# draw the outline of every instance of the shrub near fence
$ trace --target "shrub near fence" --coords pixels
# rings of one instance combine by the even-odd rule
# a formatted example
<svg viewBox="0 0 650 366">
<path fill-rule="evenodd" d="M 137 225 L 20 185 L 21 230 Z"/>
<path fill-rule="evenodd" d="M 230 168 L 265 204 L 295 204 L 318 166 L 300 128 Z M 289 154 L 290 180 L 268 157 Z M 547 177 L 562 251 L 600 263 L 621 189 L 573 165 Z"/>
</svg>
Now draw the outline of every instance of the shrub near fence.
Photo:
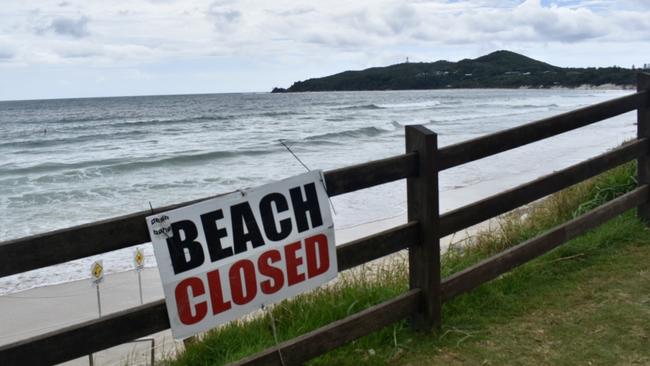
<svg viewBox="0 0 650 366">
<path fill-rule="evenodd" d="M 443 148 L 437 147 L 437 135 L 421 126 L 406 126 L 406 153 L 398 156 L 325 172 L 328 194 L 333 196 L 405 178 L 407 183 L 408 223 L 336 247 L 340 272 L 403 249 L 409 249 L 410 290 L 397 297 L 241 360 L 235 364 L 281 365 L 280 350 L 286 365 L 298 364 L 404 318 L 409 318 L 413 327 L 424 331 L 441 327 L 441 304 L 542 254 L 634 207 L 643 220 L 650 222 L 650 75 L 639 74 L 636 93 Z M 440 171 L 518 147 L 634 110 L 638 110 L 637 138 L 626 145 L 562 170 L 468 205 L 440 215 L 438 177 Z M 632 191 L 548 231 L 444 279 L 440 277 L 440 238 L 524 205 L 634 159 L 638 160 L 638 187 Z M 164 301 L 160 300 L 0 347 L 0 365 L 49 364 L 73 359 L 169 328 L 169 323 Z M 144 218 L 152 211 L 138 213 L 0 243 L 0 276 L 5 276 L 151 241 Z M 157 213 L 201 201 L 198 200 L 152 210 Z"/>
</svg>

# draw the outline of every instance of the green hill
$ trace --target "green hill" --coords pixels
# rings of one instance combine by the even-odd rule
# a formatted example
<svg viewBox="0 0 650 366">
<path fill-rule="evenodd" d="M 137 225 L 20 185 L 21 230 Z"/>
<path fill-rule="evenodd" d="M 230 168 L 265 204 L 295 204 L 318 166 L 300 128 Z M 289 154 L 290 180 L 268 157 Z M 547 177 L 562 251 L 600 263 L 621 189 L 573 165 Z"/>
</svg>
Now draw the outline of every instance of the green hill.
<svg viewBox="0 0 650 366">
<path fill-rule="evenodd" d="M 456 62 L 444 61 L 396 64 L 384 67 L 376 67 L 358 71 L 348 71 L 325 77 L 296 82 L 287 89 L 274 88 L 273 92 L 338 91 L 369 90 L 398 90 L 421 89 L 467 88 L 511 88 L 528 87 L 539 88 L 562 87 L 577 87 L 583 85 L 594 85 L 613 84 L 622 86 L 635 85 L 635 70 L 618 67 L 594 68 L 564 68 L 555 66 L 509 51 L 497 51 L 475 59 L 466 59 Z"/>
</svg>

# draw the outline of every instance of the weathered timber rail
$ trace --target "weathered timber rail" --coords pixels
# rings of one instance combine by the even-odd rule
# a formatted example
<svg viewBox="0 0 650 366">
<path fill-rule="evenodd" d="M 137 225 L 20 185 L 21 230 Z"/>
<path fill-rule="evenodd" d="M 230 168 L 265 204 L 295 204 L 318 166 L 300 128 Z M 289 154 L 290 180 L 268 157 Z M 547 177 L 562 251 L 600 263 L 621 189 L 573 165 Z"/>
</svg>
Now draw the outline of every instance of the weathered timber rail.
<svg viewBox="0 0 650 366">
<path fill-rule="evenodd" d="M 404 318 L 409 318 L 416 329 L 429 330 L 440 326 L 442 304 L 546 252 L 628 210 L 636 208 L 640 218 L 650 223 L 650 74 L 639 74 L 637 92 L 629 95 L 439 149 L 436 134 L 420 126 L 406 126 L 406 152 L 402 155 L 325 172 L 328 195 L 334 196 L 402 179 L 407 179 L 408 223 L 336 247 L 340 272 L 403 249 L 409 249 L 410 290 L 397 297 L 327 325 L 235 363 L 239 365 L 280 365 L 279 349 L 287 365 L 296 365 Z M 441 215 L 439 211 L 438 172 L 569 131 L 633 110 L 637 111 L 637 138 L 623 146 L 570 167 Z M 638 161 L 638 188 L 570 221 L 444 279 L 440 278 L 440 238 L 499 215 L 580 182 L 632 160 Z M 0 347 L 0 365 L 51 364 L 70 360 L 169 328 L 169 322 L 164 301 L 159 300 Z M 145 219 L 152 211 L 142 212 L 0 243 L 0 276 L 6 276 L 131 246 L 150 241 Z M 195 200 L 152 210 L 157 213 L 201 201 Z"/>
</svg>

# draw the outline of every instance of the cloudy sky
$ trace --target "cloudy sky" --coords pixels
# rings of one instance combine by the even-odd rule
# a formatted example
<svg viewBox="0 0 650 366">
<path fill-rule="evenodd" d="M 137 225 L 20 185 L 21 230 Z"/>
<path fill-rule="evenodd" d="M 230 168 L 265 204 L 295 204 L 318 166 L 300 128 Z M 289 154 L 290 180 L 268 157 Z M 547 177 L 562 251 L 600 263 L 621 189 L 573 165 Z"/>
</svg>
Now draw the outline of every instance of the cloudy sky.
<svg viewBox="0 0 650 366">
<path fill-rule="evenodd" d="M 476 57 L 499 49 L 508 49 L 559 66 L 630 66 L 650 63 L 650 0 L 352 0 L 302 1 L 278 0 L 117 0 L 106 1 L 75 0 L 2 0 L 0 11 L 0 100 L 98 96 L 267 91 L 276 86 L 287 87 L 294 81 L 343 71 L 403 62 L 407 56 L 412 61 L 457 60 Z"/>
</svg>

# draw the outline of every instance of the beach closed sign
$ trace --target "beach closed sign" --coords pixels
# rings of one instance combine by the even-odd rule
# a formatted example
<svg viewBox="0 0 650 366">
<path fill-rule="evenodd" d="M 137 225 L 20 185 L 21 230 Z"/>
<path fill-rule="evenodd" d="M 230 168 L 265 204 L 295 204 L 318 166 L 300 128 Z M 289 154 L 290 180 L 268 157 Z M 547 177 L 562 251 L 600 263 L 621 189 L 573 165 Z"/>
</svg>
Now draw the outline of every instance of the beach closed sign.
<svg viewBox="0 0 650 366">
<path fill-rule="evenodd" d="M 256 188 L 229 194 L 163 213 L 146 217 L 163 285 L 167 308 L 174 338 L 182 339 L 245 315 L 261 307 L 312 289 L 336 277 L 337 267 L 333 224 L 321 172 L 314 171 Z"/>
</svg>

